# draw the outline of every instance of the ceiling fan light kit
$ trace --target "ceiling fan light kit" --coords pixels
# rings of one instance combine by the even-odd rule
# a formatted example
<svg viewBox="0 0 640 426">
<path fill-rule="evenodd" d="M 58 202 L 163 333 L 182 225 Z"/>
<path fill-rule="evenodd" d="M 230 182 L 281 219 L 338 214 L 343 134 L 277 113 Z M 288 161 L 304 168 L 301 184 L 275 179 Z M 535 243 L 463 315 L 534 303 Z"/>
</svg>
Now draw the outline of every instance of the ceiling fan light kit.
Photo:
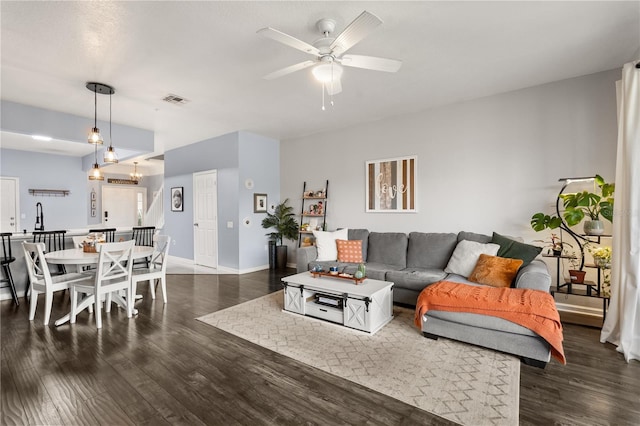
<svg viewBox="0 0 640 426">
<path fill-rule="evenodd" d="M 342 76 L 343 71 L 343 67 L 333 61 L 323 62 L 312 68 L 312 73 L 318 82 L 325 83 L 329 83 L 336 80 L 340 80 Z"/>
<path fill-rule="evenodd" d="M 341 79 L 344 66 L 387 72 L 397 72 L 402 64 L 400 60 L 358 55 L 342 55 L 348 50 L 367 36 L 377 27 L 382 24 L 382 20 L 368 11 L 364 11 L 353 21 L 335 38 L 331 37 L 331 33 L 335 30 L 336 21 L 328 18 L 321 19 L 315 24 L 323 36 L 310 44 L 270 27 L 259 29 L 257 33 L 308 54 L 315 56 L 315 60 L 310 60 L 289 66 L 268 74 L 262 78 L 269 80 L 274 79 L 309 67 L 313 67 L 311 71 L 315 79 L 323 84 L 323 103 L 322 107 L 324 111 L 324 90 L 331 96 L 342 91 Z"/>
</svg>

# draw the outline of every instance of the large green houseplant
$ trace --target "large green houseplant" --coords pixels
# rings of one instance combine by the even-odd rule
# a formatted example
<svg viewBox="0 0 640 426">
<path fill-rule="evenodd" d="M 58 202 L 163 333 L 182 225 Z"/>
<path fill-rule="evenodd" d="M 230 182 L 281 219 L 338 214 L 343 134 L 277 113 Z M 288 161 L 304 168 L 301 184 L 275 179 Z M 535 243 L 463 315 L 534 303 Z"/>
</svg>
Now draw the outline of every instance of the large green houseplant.
<svg viewBox="0 0 640 426">
<path fill-rule="evenodd" d="M 270 246 L 270 250 L 275 249 L 275 264 L 272 264 L 274 256 L 270 256 L 270 268 L 281 268 L 286 266 L 287 254 L 287 246 L 283 244 L 285 238 L 293 241 L 297 240 L 299 233 L 299 228 L 298 224 L 294 218 L 293 208 L 287 205 L 289 199 L 286 199 L 276 206 L 273 213 L 267 212 L 267 216 L 262 220 L 262 227 L 265 229 L 275 229 L 271 232 L 266 234 L 274 244 L 275 247 Z"/>
<path fill-rule="evenodd" d="M 593 221 L 600 221 L 600 216 L 612 223 L 613 217 L 613 211 L 615 184 L 611 183 L 606 183 L 600 175 L 596 175 L 595 182 L 599 189 L 599 194 L 594 192 L 585 191 L 573 193 L 561 194 L 558 196 L 563 200 L 564 210 L 562 217 L 568 226 L 574 226 L 578 224 L 586 217 Z M 541 231 L 545 229 L 554 229 L 562 226 L 562 219 L 556 215 L 548 215 L 540 212 L 534 214 L 531 219 L 531 226 L 536 231 Z"/>
</svg>

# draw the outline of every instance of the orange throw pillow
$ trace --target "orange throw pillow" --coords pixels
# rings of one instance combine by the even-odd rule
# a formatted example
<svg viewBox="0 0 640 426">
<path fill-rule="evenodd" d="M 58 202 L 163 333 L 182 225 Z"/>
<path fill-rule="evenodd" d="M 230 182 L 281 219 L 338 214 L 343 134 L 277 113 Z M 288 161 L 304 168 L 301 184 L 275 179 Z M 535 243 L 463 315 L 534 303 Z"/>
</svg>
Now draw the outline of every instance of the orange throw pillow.
<svg viewBox="0 0 640 426">
<path fill-rule="evenodd" d="M 468 279 L 472 282 L 483 284 L 495 287 L 510 287 L 512 282 L 516 276 L 519 268 L 523 264 L 523 260 L 517 259 L 505 258 L 483 254 L 480 254 L 479 259 L 474 269 Z"/>
<path fill-rule="evenodd" d="M 337 260 L 340 262 L 359 263 L 363 263 L 362 252 L 362 240 L 344 240 L 336 239 L 337 250 L 338 252 Z"/>
</svg>

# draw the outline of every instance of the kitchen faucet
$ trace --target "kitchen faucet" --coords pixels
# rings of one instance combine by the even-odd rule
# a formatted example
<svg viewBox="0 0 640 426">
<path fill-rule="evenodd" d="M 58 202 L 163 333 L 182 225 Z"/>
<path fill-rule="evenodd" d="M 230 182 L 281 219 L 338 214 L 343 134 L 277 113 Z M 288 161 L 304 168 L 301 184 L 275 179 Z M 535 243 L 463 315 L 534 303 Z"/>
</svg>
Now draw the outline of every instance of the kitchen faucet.
<svg viewBox="0 0 640 426">
<path fill-rule="evenodd" d="M 38 231 L 44 231 L 44 220 L 43 215 L 42 204 L 39 202 L 37 202 L 36 207 L 36 215 L 35 230 Z"/>
</svg>

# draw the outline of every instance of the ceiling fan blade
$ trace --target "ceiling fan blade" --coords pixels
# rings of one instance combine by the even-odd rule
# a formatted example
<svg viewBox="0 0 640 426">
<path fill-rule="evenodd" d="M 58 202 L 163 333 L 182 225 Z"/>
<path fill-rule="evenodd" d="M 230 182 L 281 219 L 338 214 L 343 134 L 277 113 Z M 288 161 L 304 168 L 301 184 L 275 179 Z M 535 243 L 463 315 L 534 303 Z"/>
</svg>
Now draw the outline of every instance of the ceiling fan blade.
<svg viewBox="0 0 640 426">
<path fill-rule="evenodd" d="M 374 29 L 383 22 L 375 15 L 369 12 L 364 11 L 341 32 L 331 44 L 330 49 L 338 55 L 348 50 L 364 38 Z"/>
<path fill-rule="evenodd" d="M 307 61 L 303 62 L 292 65 L 273 72 L 262 77 L 267 80 L 271 80 L 306 68 L 315 64 L 317 62 L 312 60 Z"/>
<path fill-rule="evenodd" d="M 266 27 L 261 29 L 256 32 L 266 37 L 304 52 L 315 55 L 319 55 L 319 52 L 317 48 L 309 44 L 294 37 L 279 31 L 270 27 Z"/>
<path fill-rule="evenodd" d="M 339 93 L 342 91 L 342 87 L 340 79 L 336 79 L 332 82 L 326 83 L 325 86 L 328 94 L 330 95 L 334 95 Z"/>
<path fill-rule="evenodd" d="M 369 56 L 357 55 L 351 55 L 347 54 L 340 58 L 341 64 L 345 66 L 360 68 L 378 71 L 393 72 L 398 71 L 402 64 L 402 61 L 392 59 Z"/>
</svg>

